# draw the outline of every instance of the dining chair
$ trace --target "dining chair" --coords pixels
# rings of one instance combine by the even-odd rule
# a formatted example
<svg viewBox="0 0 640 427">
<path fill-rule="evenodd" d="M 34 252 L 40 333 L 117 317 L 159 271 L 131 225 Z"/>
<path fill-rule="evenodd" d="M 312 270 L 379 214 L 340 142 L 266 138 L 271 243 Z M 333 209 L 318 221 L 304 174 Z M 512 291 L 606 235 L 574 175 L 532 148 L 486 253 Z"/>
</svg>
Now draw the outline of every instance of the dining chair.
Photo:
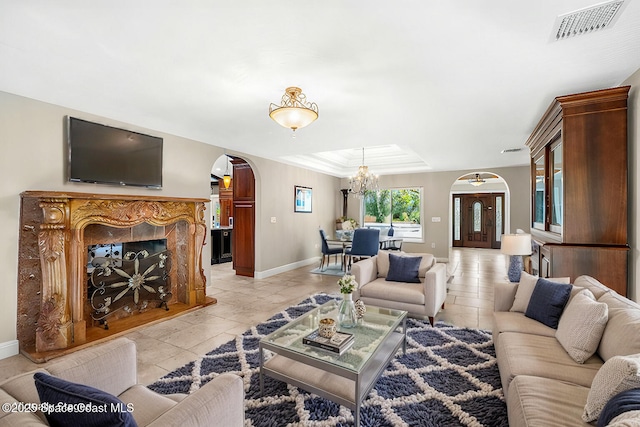
<svg viewBox="0 0 640 427">
<path fill-rule="evenodd" d="M 387 242 L 386 246 L 384 247 L 388 250 L 401 250 L 402 245 L 402 241 L 401 240 L 399 241 L 395 241 Z M 394 228 L 390 227 L 388 231 L 387 236 L 392 237 L 394 236 Z"/>
<path fill-rule="evenodd" d="M 321 228 L 319 231 L 321 237 L 322 249 L 322 256 L 320 270 L 324 272 L 323 268 L 325 265 L 325 258 L 327 261 L 327 267 L 330 262 L 330 256 L 335 254 L 337 264 L 337 257 L 339 253 L 341 256 L 341 268 L 344 263 L 344 255 L 342 247 L 333 247 L 335 248 L 330 247 L 327 241 L 326 234 Z"/>
<path fill-rule="evenodd" d="M 348 257 L 348 269 L 350 270 L 353 257 L 362 258 L 375 256 L 378 252 L 380 243 L 380 233 L 379 229 L 373 229 L 359 228 L 354 231 L 353 239 L 351 247 L 345 251 L 345 257 Z"/>
</svg>

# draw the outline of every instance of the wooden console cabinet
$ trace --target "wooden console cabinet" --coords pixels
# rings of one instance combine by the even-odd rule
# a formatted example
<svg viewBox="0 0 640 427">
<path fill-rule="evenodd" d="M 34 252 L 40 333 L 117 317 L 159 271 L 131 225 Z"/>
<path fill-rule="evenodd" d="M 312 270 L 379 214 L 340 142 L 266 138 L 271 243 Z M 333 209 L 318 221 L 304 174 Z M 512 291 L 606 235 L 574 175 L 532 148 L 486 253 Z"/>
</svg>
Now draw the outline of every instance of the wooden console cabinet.
<svg viewBox="0 0 640 427">
<path fill-rule="evenodd" d="M 556 97 L 526 142 L 531 154 L 532 210 L 531 234 L 536 245 L 531 264 L 541 277 L 557 277 L 570 276 L 572 281 L 583 273 L 592 276 L 622 295 L 626 295 L 628 283 L 628 259 L 629 253 L 627 223 L 628 165 L 627 142 L 627 100 L 630 86 Z"/>
</svg>

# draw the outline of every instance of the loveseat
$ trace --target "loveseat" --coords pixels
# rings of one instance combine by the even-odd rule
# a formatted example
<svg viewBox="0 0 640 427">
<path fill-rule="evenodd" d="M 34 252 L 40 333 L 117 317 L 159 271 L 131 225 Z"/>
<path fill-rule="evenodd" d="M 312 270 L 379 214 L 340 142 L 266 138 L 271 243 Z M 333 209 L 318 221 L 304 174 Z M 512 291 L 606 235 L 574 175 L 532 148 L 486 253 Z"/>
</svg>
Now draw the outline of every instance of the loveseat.
<svg viewBox="0 0 640 427">
<path fill-rule="evenodd" d="M 393 309 L 406 310 L 410 316 L 421 318 L 428 318 L 432 325 L 435 317 L 444 304 L 447 292 L 446 285 L 446 264 L 437 262 L 432 254 L 420 253 L 391 252 L 382 250 L 375 256 L 361 260 L 352 266 L 351 272 L 355 277 L 359 287 L 354 293 L 354 299 L 360 299 L 366 304 Z"/>
<path fill-rule="evenodd" d="M 500 375 L 506 401 L 510 426 L 581 426 L 598 425 L 623 426 L 640 425 L 640 405 L 625 406 L 621 404 L 623 390 L 640 388 L 640 305 L 617 294 L 590 276 L 579 276 L 572 285 L 561 285 L 562 279 L 541 280 L 524 272 L 519 284 L 497 284 L 495 288 L 493 336 Z M 568 300 L 563 305 L 560 294 Z"/>
<path fill-rule="evenodd" d="M 38 375 L 54 381 L 66 380 L 74 384 L 83 384 L 118 397 L 124 404 L 123 408 L 130 413 L 138 426 L 211 426 L 215 425 L 241 427 L 244 423 L 244 398 L 243 383 L 240 377 L 230 374 L 223 374 L 213 379 L 192 394 L 160 395 L 137 383 L 136 350 L 135 342 L 125 338 L 118 338 L 62 357 L 43 368 L 12 377 L 0 384 L 0 403 L 3 409 L 0 413 L 0 426 L 30 426 L 49 425 L 42 411 L 33 412 L 35 404 L 40 404 L 39 394 L 34 383 L 34 373 L 39 372 L 49 375 Z M 74 409 L 71 416 L 77 416 L 81 411 Z M 81 392 L 81 397 L 89 396 L 90 391 Z M 114 422 L 109 425 L 132 425 Z M 74 425 L 88 425 L 82 422 L 75 422 Z M 95 408 L 101 406 L 92 400 Z"/>
</svg>

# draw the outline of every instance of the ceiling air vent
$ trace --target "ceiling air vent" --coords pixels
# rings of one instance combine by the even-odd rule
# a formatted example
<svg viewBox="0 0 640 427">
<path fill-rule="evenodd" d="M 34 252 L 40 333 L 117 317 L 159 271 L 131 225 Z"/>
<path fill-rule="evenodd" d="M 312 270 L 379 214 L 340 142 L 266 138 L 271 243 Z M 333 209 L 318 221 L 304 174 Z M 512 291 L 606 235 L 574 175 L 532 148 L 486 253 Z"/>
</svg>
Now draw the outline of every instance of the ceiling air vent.
<svg viewBox="0 0 640 427">
<path fill-rule="evenodd" d="M 553 36 L 554 40 L 561 40 L 575 36 L 590 33 L 599 30 L 611 27 L 615 22 L 622 11 L 625 1 L 615 0 L 602 3 L 570 13 L 558 16 L 554 25 Z"/>
<path fill-rule="evenodd" d="M 507 148 L 509 149 L 504 149 L 500 152 L 503 154 L 508 153 L 512 153 L 519 152 L 523 150 L 523 148 Z"/>
</svg>

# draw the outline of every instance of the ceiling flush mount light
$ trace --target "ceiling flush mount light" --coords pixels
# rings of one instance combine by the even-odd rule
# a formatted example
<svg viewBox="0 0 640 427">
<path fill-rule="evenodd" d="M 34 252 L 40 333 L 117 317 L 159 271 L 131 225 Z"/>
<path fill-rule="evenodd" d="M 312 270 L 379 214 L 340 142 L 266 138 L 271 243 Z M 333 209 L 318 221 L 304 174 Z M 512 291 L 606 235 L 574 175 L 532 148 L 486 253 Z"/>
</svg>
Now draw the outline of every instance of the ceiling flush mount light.
<svg viewBox="0 0 640 427">
<path fill-rule="evenodd" d="M 356 176 L 350 177 L 349 186 L 349 192 L 361 198 L 364 196 L 367 191 L 378 191 L 378 176 L 369 172 L 368 167 L 364 165 L 364 148 L 362 148 L 362 164 L 359 168 Z"/>
<path fill-rule="evenodd" d="M 269 107 L 269 116 L 276 122 L 282 126 L 293 130 L 294 134 L 297 129 L 300 129 L 310 124 L 318 118 L 318 107 L 316 103 L 308 102 L 305 95 L 299 87 L 290 87 L 285 90 L 285 94 L 282 96 L 281 105 L 271 103 Z"/>
<path fill-rule="evenodd" d="M 476 173 L 475 176 L 475 178 L 471 179 L 468 180 L 469 184 L 470 184 L 477 187 L 485 183 L 486 182 L 484 179 L 480 178 L 480 174 Z"/>
</svg>

